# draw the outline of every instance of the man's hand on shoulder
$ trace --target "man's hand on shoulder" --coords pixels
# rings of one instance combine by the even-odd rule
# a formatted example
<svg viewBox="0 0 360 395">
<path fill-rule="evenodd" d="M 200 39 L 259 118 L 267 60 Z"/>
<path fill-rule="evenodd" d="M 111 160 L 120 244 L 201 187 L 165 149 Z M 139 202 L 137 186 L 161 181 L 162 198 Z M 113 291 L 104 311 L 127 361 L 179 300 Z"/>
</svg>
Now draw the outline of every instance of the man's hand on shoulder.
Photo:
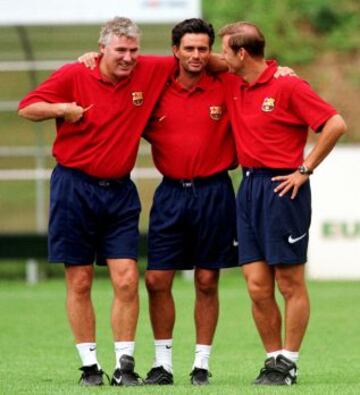
<svg viewBox="0 0 360 395">
<path fill-rule="evenodd" d="M 285 76 L 298 77 L 294 70 L 292 68 L 285 66 L 279 66 L 278 65 L 277 70 L 274 75 L 275 78 L 281 77 Z"/>
<path fill-rule="evenodd" d="M 226 72 L 229 70 L 227 65 L 222 55 L 218 53 L 217 53 L 212 52 L 207 65 L 206 68 L 209 72 L 214 73 L 219 73 Z"/>
<path fill-rule="evenodd" d="M 79 57 L 78 60 L 80 63 L 84 64 L 87 68 L 94 69 L 96 66 L 96 60 L 100 55 L 100 53 L 96 52 L 87 52 Z"/>
</svg>

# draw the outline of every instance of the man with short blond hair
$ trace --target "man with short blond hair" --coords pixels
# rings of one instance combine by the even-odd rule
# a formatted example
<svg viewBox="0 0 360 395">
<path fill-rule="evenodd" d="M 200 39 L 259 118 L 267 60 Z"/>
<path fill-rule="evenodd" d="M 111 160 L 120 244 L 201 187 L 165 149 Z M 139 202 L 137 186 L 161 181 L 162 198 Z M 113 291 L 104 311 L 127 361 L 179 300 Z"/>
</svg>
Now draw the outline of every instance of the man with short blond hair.
<svg viewBox="0 0 360 395">
<path fill-rule="evenodd" d="M 277 65 L 275 61 L 266 61 L 264 57 L 265 37 L 257 26 L 247 22 L 239 22 L 224 27 L 220 32 L 223 48 L 223 56 L 229 68 L 235 75 L 225 75 L 224 80 L 227 91 L 227 104 L 236 144 L 239 163 L 243 170 L 243 179 L 237 197 L 237 225 L 239 248 L 239 258 L 252 302 L 253 317 L 267 354 L 265 364 L 254 383 L 262 385 L 290 385 L 296 382 L 297 368 L 296 363 L 309 318 L 309 301 L 305 280 L 305 271 L 311 214 L 310 176 L 315 169 L 330 152 L 338 140 L 346 130 L 345 122 L 335 109 L 319 97 L 303 79 L 290 77 L 274 78 Z M 320 134 L 318 141 L 305 158 L 303 154 L 309 127 Z M 284 329 L 285 337 L 282 341 L 282 319 L 275 295 L 276 283 L 285 302 Z"/>
</svg>

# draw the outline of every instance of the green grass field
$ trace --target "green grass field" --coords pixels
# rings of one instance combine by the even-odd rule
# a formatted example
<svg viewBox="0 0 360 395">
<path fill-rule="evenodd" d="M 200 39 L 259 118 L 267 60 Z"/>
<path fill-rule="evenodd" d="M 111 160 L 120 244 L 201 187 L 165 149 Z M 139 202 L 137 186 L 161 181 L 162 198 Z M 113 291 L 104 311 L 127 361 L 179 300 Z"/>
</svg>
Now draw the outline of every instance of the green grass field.
<svg viewBox="0 0 360 395">
<path fill-rule="evenodd" d="M 360 394 L 360 355 L 359 351 L 360 337 L 360 310 L 357 305 L 360 298 L 359 282 L 311 282 L 309 286 L 312 302 L 312 316 L 301 354 L 299 384 L 290 388 L 258 388 L 249 384 L 258 372 L 264 356 L 250 313 L 250 307 L 244 283 L 238 271 L 224 272 L 221 282 L 221 314 L 211 359 L 212 385 L 206 388 L 193 388 L 189 383 L 189 374 L 193 360 L 194 341 L 193 308 L 193 284 L 180 278 L 175 281 L 174 291 L 177 307 L 177 321 L 174 336 L 174 361 L 175 387 L 116 388 L 107 387 L 92 389 L 77 386 L 79 361 L 66 319 L 64 304 L 65 290 L 62 280 L 51 280 L 31 287 L 16 281 L 0 282 L 1 319 L 0 323 L 1 349 L 0 368 L 0 394 L 109 394 L 121 393 L 142 394 L 254 394 Z M 103 368 L 111 375 L 114 365 L 114 358 L 109 321 L 111 294 L 110 283 L 105 278 L 97 278 L 94 283 L 93 297 L 97 310 L 98 356 Z M 143 376 L 152 364 L 153 353 L 152 336 L 148 318 L 146 294 L 141 280 L 141 315 L 138 327 L 136 351 L 137 371 Z"/>
</svg>

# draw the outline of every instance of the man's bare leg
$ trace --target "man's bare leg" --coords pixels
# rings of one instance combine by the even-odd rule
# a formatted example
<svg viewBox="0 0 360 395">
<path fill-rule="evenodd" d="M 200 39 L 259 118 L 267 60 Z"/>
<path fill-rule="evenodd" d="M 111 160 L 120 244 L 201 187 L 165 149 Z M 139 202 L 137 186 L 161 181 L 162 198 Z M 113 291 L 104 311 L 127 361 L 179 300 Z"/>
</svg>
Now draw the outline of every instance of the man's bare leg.
<svg viewBox="0 0 360 395">
<path fill-rule="evenodd" d="M 274 352 L 282 349 L 281 324 L 281 316 L 279 308 L 275 298 L 275 290 L 274 269 L 270 267 L 265 261 L 257 261 L 242 266 L 242 270 L 246 280 L 249 294 L 252 301 L 252 311 L 254 320 L 266 351 L 268 353 Z"/>
<path fill-rule="evenodd" d="M 176 271 L 174 270 L 147 270 L 145 278 L 149 299 L 149 310 L 151 323 L 154 337 L 155 353 L 154 368 L 163 367 L 168 373 L 161 371 L 154 372 L 150 371 L 144 383 L 151 384 L 172 384 L 173 380 L 171 375 L 172 371 L 172 340 L 173 330 L 175 323 L 175 306 L 173 297 L 171 292 L 173 281 Z"/>
<path fill-rule="evenodd" d="M 194 316 L 195 314 L 196 338 L 195 358 L 193 368 L 209 370 L 209 361 L 213 339 L 217 324 L 219 312 L 218 284 L 219 280 L 219 270 L 212 270 L 197 268 L 195 270 L 195 279 L 194 277 L 196 295 Z"/>
<path fill-rule="evenodd" d="M 107 262 L 109 268 L 114 294 L 111 315 L 111 322 L 114 341 L 118 342 L 122 341 L 127 342 L 132 342 L 134 341 L 139 311 L 139 300 L 138 287 L 139 277 L 137 265 L 137 262 L 131 259 L 108 259 Z"/>
<path fill-rule="evenodd" d="M 310 306 L 308 294 L 305 281 L 305 265 L 301 264 L 297 265 L 277 266 L 275 270 L 275 276 L 280 291 L 285 301 L 285 332 L 284 349 L 293 352 L 298 352 L 300 348 L 306 329 L 309 320 L 310 312 Z"/>
<path fill-rule="evenodd" d="M 107 259 L 107 264 L 109 268 L 113 289 L 113 300 L 111 314 L 111 320 L 114 342 L 116 366 L 111 381 L 111 385 L 120 386 L 118 385 L 127 386 L 141 385 L 142 383 L 138 375 L 134 370 L 135 366 L 135 361 L 133 357 L 135 344 L 135 334 L 137 325 L 139 310 L 139 298 L 138 289 L 139 275 L 136 261 L 132 259 Z"/>
<path fill-rule="evenodd" d="M 176 271 L 174 270 L 147 270 L 145 279 L 149 297 L 149 309 L 154 338 L 159 340 L 162 339 L 171 339 L 175 322 L 175 305 L 171 290 L 173 281 Z"/>
<path fill-rule="evenodd" d="M 93 277 L 93 265 L 65 265 L 65 277 L 67 289 L 66 298 L 66 305 L 67 313 L 71 329 L 75 339 L 77 349 L 83 366 L 88 367 L 96 364 L 100 369 L 100 366 L 97 360 L 96 351 L 95 335 L 96 331 L 95 322 L 95 315 L 91 297 L 91 289 Z"/>
<path fill-rule="evenodd" d="M 76 343 L 95 342 L 95 315 L 91 298 L 91 290 L 93 275 L 93 265 L 65 265 L 65 276 L 67 289 L 66 300 L 67 313 L 70 324 Z"/>
</svg>

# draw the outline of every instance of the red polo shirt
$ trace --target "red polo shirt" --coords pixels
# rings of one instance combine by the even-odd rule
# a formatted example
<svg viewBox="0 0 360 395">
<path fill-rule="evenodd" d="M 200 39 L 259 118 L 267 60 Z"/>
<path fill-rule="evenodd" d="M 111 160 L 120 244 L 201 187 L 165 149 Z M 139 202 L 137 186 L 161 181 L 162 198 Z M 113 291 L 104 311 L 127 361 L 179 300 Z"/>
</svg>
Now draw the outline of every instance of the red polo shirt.
<svg viewBox="0 0 360 395">
<path fill-rule="evenodd" d="M 228 109 L 235 139 L 239 163 L 245 167 L 296 168 L 303 162 L 303 153 L 307 138 L 309 125 L 314 131 L 320 131 L 324 123 L 332 116 L 337 113 L 335 109 L 323 100 L 315 93 L 307 82 L 299 78 L 289 77 L 273 78 L 277 68 L 276 61 L 270 61 L 266 69 L 257 80 L 249 84 L 236 75 L 224 74 L 223 77 L 226 88 Z"/>
<path fill-rule="evenodd" d="M 67 64 L 54 73 L 44 82 L 26 96 L 19 104 L 20 109 L 33 103 L 43 101 L 51 103 L 66 102 L 75 102 L 85 108 L 94 105 L 84 115 L 82 119 L 75 123 L 69 123 L 60 118 L 56 119 L 57 134 L 53 146 L 53 154 L 57 161 L 64 166 L 75 168 L 95 177 L 104 178 L 118 178 L 130 173 L 135 163 L 140 138 L 164 86 L 177 64 L 174 57 L 140 56 L 137 64 L 130 77 L 122 79 L 115 86 L 101 76 L 98 65 L 93 71 L 79 63 Z"/>
<path fill-rule="evenodd" d="M 167 88 L 163 93 L 155 110 L 145 134 L 145 138 L 151 143 L 154 163 L 160 172 L 165 176 L 176 179 L 189 179 L 209 176 L 236 166 L 236 154 L 232 134 L 229 127 L 229 121 L 225 103 L 223 84 L 211 75 L 205 74 L 191 90 L 186 89 L 173 78 L 169 83 Z"/>
</svg>

